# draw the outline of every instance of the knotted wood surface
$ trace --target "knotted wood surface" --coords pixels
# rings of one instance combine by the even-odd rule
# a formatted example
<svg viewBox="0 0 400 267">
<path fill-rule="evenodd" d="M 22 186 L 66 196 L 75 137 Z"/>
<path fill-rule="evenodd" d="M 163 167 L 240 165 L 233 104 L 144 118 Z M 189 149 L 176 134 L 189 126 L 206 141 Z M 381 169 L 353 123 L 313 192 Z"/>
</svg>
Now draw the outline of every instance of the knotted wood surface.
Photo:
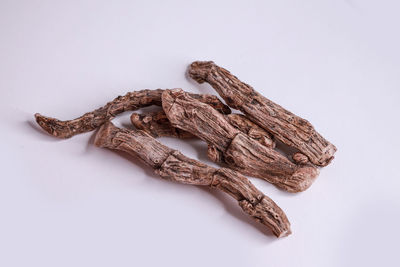
<svg viewBox="0 0 400 267">
<path fill-rule="evenodd" d="M 190 77 L 200 83 L 206 82 L 210 84 L 226 102 L 230 107 L 240 110 L 250 119 L 266 130 L 273 134 L 275 138 L 288 145 L 297 149 L 307 156 L 311 162 L 319 166 L 326 166 L 333 158 L 336 151 L 336 147 L 321 136 L 308 121 L 294 114 L 255 91 L 253 87 L 241 81 L 227 70 L 218 66 L 213 61 L 196 61 L 191 64 L 188 70 Z"/>
<path fill-rule="evenodd" d="M 229 123 L 223 115 L 208 105 L 200 102 L 193 98 L 181 89 L 175 89 L 173 90 L 166 90 L 162 95 L 162 105 L 165 113 L 172 126 L 191 133 L 195 135 L 208 143 L 213 145 L 217 150 L 222 152 L 225 161 L 230 167 L 244 174 L 264 179 L 280 188 L 290 192 L 298 192 L 303 191 L 311 185 L 319 173 L 318 169 L 310 164 L 294 164 L 281 154 L 270 147 L 262 145 L 256 140 L 239 130 Z"/>
<path fill-rule="evenodd" d="M 183 139 L 196 137 L 189 132 L 183 130 L 178 128 L 174 128 L 169 121 L 164 111 L 160 110 L 161 111 L 157 111 L 144 114 L 132 113 L 130 118 L 133 125 L 138 129 L 145 131 L 154 137 L 160 137 L 164 136 L 181 138 Z M 240 131 L 248 135 L 262 144 L 270 147 L 274 148 L 276 144 L 275 143 L 271 135 L 263 129 L 251 121 L 247 119 L 244 115 L 238 114 L 229 114 L 225 116 L 226 120 L 234 127 Z"/>
</svg>

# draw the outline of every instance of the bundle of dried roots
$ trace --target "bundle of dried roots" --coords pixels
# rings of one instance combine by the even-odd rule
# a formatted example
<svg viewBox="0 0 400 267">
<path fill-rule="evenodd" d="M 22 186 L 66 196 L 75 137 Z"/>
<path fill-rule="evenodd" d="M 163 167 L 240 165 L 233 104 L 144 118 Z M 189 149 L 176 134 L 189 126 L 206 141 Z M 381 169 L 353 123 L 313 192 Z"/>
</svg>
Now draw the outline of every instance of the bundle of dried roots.
<svg viewBox="0 0 400 267">
<path fill-rule="evenodd" d="M 189 75 L 199 83 L 208 82 L 228 104 L 226 105 L 214 95 L 196 94 L 186 92 L 181 89 L 171 89 L 143 90 L 130 92 L 123 96 L 119 96 L 102 107 L 72 120 L 61 121 L 57 119 L 35 114 L 36 121 L 47 133 L 60 138 L 68 138 L 77 134 L 91 131 L 100 128 L 95 137 L 95 145 L 115 150 L 121 150 L 139 158 L 155 170 L 158 175 L 165 179 L 187 184 L 210 186 L 227 193 L 237 200 L 244 212 L 271 229 L 278 238 L 291 234 L 290 224 L 285 214 L 274 202 L 255 187 L 243 174 L 263 179 L 288 192 L 300 192 L 309 188 L 319 174 L 318 167 L 329 165 L 337 148 L 321 136 L 308 121 L 297 116 L 258 93 L 250 86 L 242 82 L 228 71 L 210 62 L 193 62 L 189 68 Z M 217 169 L 183 155 L 179 152 L 163 145 L 153 138 L 162 136 L 171 136 L 183 139 L 197 137 L 208 143 L 208 157 L 215 162 L 229 167 Z M 162 110 L 146 114 L 132 113 L 131 122 L 139 130 L 132 130 L 117 128 L 110 121 L 119 114 L 126 111 L 133 111 L 152 105 L 161 106 Z M 299 151 L 291 155 L 285 155 L 275 149 L 275 139 Z M 228 106 L 240 110 L 244 114 L 232 114 Z"/>
</svg>

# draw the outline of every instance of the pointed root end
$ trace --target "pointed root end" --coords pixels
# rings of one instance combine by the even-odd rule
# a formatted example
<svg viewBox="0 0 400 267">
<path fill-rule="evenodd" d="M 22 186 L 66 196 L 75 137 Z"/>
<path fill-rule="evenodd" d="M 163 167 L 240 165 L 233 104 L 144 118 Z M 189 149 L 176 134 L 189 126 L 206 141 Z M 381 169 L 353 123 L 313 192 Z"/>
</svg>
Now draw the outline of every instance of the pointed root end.
<svg viewBox="0 0 400 267">
<path fill-rule="evenodd" d="M 51 135 L 52 135 L 59 138 L 66 138 L 70 137 L 67 135 L 63 135 L 57 130 L 66 126 L 62 125 L 62 122 L 54 118 L 47 117 L 42 115 L 38 113 L 37 112 L 34 116 L 36 121 L 41 128 Z"/>
</svg>

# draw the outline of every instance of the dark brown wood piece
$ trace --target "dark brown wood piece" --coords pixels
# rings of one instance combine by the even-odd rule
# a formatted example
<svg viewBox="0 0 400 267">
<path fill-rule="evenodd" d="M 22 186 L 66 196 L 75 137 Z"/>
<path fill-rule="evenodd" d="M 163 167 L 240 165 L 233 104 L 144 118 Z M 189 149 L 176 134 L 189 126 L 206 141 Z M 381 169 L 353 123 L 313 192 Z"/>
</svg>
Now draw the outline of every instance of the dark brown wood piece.
<svg viewBox="0 0 400 267">
<path fill-rule="evenodd" d="M 292 113 L 258 93 L 249 85 L 241 81 L 227 70 L 218 66 L 213 61 L 196 61 L 191 64 L 188 70 L 190 77 L 200 83 L 206 82 L 210 84 L 226 102 L 230 107 L 241 110 L 250 119 L 266 130 L 273 134 L 275 138 L 288 145 L 297 149 L 308 157 L 311 162 L 319 166 L 326 166 L 334 157 L 336 151 L 336 147 L 321 136 L 308 121 Z"/>
<path fill-rule="evenodd" d="M 60 138 L 69 138 L 77 134 L 88 132 L 94 130 L 107 121 L 111 120 L 117 115 L 126 111 L 136 110 L 140 108 L 155 105 L 161 106 L 161 95 L 164 90 L 163 89 L 151 90 L 146 89 L 144 90 L 130 92 L 123 96 L 119 96 L 104 106 L 91 112 L 86 113 L 80 117 L 72 120 L 62 121 L 54 118 L 43 116 L 36 112 L 35 117 L 37 122 L 45 131 L 54 136 Z M 224 114 L 229 114 L 231 110 L 214 95 L 200 94 L 191 94 L 192 97 L 200 101 L 208 104 L 219 111 Z"/>
<path fill-rule="evenodd" d="M 222 152 L 224 160 L 230 167 L 244 174 L 264 179 L 277 186 L 289 192 L 298 192 L 303 191 L 308 188 L 319 174 L 319 170 L 310 164 L 294 164 L 278 152 L 267 146 L 262 145 L 254 139 L 240 131 L 229 123 L 223 115 L 211 107 L 194 99 L 181 89 L 176 89 L 172 90 L 166 90 L 162 95 L 162 105 L 168 119 L 172 126 L 190 132 L 208 143 L 213 145 L 217 150 Z"/>
<path fill-rule="evenodd" d="M 236 199 L 243 210 L 245 212 L 257 221 L 269 227 L 277 237 L 287 236 L 291 233 L 290 224 L 285 214 L 276 203 L 260 191 L 246 178 L 240 174 L 232 170 L 224 168 L 216 169 L 200 162 L 189 158 L 179 152 L 161 144 L 147 133 L 140 130 L 130 130 L 117 128 L 110 121 L 101 126 L 95 138 L 95 146 L 124 151 L 139 158 L 154 169 L 156 173 L 164 179 L 186 184 L 208 186 L 215 188 L 224 192 Z"/>
</svg>

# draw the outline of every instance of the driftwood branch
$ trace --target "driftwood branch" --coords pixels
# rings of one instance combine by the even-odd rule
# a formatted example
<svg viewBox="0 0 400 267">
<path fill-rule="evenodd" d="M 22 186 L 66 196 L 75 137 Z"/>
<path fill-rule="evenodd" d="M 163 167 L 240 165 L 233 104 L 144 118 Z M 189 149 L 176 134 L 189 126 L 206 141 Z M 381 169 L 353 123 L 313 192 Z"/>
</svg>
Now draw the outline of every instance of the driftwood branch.
<svg viewBox="0 0 400 267">
<path fill-rule="evenodd" d="M 319 174 L 318 169 L 310 164 L 294 164 L 278 152 L 267 146 L 262 145 L 254 139 L 232 126 L 224 116 L 211 107 L 194 99 L 189 95 L 179 88 L 172 90 L 166 90 L 162 95 L 162 102 L 163 108 L 172 126 L 190 132 L 208 143 L 213 145 L 217 150 L 222 152 L 225 162 L 232 168 L 244 174 L 264 179 L 280 188 L 292 192 L 298 192 L 303 191 L 308 188 Z"/>
<path fill-rule="evenodd" d="M 255 187 L 247 178 L 232 170 L 224 168 L 216 169 L 200 162 L 189 158 L 179 152 L 161 144 L 147 133 L 140 130 L 130 130 L 117 128 L 111 122 L 107 122 L 101 127 L 96 135 L 95 141 L 95 145 L 107 148 L 124 151 L 139 158 L 154 169 L 156 173 L 164 179 L 186 184 L 209 186 L 221 190 L 236 199 L 243 210 L 257 221 L 269 227 L 277 237 L 282 237 L 290 234 L 290 224 L 285 214 L 274 202 Z"/>
<path fill-rule="evenodd" d="M 272 133 L 275 138 L 288 145 L 297 149 L 307 156 L 312 163 L 321 166 L 326 166 L 333 158 L 336 151 L 336 147 L 321 136 L 308 121 L 292 113 L 258 93 L 249 85 L 241 81 L 225 69 L 218 66 L 211 61 L 202 62 L 198 61 L 191 64 L 188 71 L 189 75 L 195 80 L 200 83 L 206 82 L 210 84 L 226 102 L 230 107 L 241 110 L 250 119 L 266 130 Z"/>
<path fill-rule="evenodd" d="M 130 118 L 133 125 L 138 129 L 145 131 L 154 137 L 160 137 L 164 136 L 182 138 L 182 139 L 195 137 L 191 133 L 178 128 L 174 128 L 169 121 L 164 111 L 162 110 L 144 114 L 132 113 Z M 225 115 L 225 119 L 234 127 L 240 131 L 248 135 L 262 144 L 269 147 L 273 148 L 275 147 L 275 143 L 271 135 L 263 129 L 251 121 L 244 116 L 240 114 L 229 114 Z"/>
<path fill-rule="evenodd" d="M 57 119 L 44 116 L 37 113 L 35 116 L 37 123 L 48 133 L 59 138 L 69 138 L 77 134 L 88 132 L 97 128 L 107 121 L 111 120 L 117 115 L 126 111 L 131 111 L 153 105 L 161 106 L 161 95 L 164 90 L 160 89 L 155 90 L 143 90 L 130 92 L 123 96 L 119 96 L 104 106 L 91 112 L 86 113 L 80 117 L 72 120 L 62 121 Z M 200 101 L 208 104 L 219 111 L 224 114 L 230 114 L 230 109 L 225 105 L 214 95 L 200 94 L 191 94 L 192 97 Z"/>
</svg>

